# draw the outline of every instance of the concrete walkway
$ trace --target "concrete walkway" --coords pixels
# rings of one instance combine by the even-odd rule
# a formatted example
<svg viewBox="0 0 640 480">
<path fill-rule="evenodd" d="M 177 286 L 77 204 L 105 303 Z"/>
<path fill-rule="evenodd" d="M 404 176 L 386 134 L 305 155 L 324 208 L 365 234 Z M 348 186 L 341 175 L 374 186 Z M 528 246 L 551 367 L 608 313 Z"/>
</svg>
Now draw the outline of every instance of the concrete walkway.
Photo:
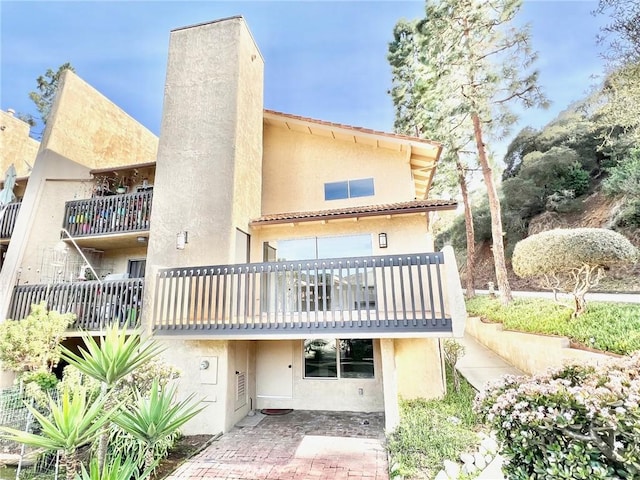
<svg viewBox="0 0 640 480">
<path fill-rule="evenodd" d="M 467 380 L 475 388 L 480 391 L 484 389 L 486 383 L 496 380 L 507 374 L 520 375 L 524 375 L 523 371 L 518 370 L 488 348 L 477 342 L 474 338 L 466 333 L 463 339 L 458 340 L 465 348 L 465 355 L 457 362 L 457 369 Z"/>
<path fill-rule="evenodd" d="M 474 338 L 465 333 L 465 337 L 459 341 L 465 348 L 465 355 L 458 361 L 457 370 L 478 390 L 483 390 L 487 382 L 492 382 L 507 374 L 518 375 L 523 375 L 525 374 L 508 363 L 488 348 L 477 342 Z M 476 478 L 486 480 L 504 480 L 504 476 L 501 471 L 502 461 L 501 457 L 497 456 L 481 474 Z"/>
</svg>

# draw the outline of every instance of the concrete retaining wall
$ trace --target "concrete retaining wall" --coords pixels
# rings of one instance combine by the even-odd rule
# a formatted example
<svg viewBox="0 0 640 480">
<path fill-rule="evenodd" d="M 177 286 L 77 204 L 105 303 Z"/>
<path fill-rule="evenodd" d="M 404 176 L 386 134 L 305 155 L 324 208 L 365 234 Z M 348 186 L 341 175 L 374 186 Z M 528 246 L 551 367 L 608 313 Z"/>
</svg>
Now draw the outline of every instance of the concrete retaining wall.
<svg viewBox="0 0 640 480">
<path fill-rule="evenodd" d="M 512 331 L 505 331 L 501 323 L 483 323 L 479 317 L 469 317 L 466 324 L 466 332 L 480 343 L 493 351 L 505 360 L 524 372 L 530 374 L 542 373 L 548 368 L 561 366 L 569 362 L 578 362 L 601 363 L 611 359 L 612 355 L 592 352 L 570 348 L 570 342 L 568 338 L 564 337 L 539 335 Z"/>
</svg>

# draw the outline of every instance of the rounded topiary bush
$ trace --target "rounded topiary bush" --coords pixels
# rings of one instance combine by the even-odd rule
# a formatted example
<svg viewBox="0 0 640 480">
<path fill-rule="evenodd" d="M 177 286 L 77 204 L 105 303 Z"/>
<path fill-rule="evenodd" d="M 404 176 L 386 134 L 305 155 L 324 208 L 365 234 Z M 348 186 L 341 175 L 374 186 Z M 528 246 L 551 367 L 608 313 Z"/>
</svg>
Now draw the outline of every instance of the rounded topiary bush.
<svg viewBox="0 0 640 480">
<path fill-rule="evenodd" d="M 640 353 L 632 357 L 616 359 L 603 366 L 571 365 L 529 378 L 508 376 L 490 386 L 476 398 L 476 409 L 496 433 L 501 446 L 500 452 L 504 459 L 503 469 L 507 478 L 527 480 L 550 479 L 636 479 L 640 473 Z"/>
<path fill-rule="evenodd" d="M 515 247 L 512 259 L 514 272 L 520 277 L 531 277 L 556 272 L 568 271 L 587 265 L 606 267 L 635 261 L 637 254 L 637 250 L 625 236 L 611 230 L 598 228 L 578 228 L 574 229 L 556 229 L 543 232 L 533 235 L 519 242 Z"/>
<path fill-rule="evenodd" d="M 596 228 L 578 228 L 576 229 L 555 229 L 533 235 L 517 243 L 512 256 L 513 271 L 520 277 L 539 277 L 543 288 L 572 293 L 575 301 L 574 316 L 580 315 L 586 308 L 584 296 L 604 276 L 605 268 L 637 261 L 638 251 L 625 236 L 611 230 Z"/>
</svg>

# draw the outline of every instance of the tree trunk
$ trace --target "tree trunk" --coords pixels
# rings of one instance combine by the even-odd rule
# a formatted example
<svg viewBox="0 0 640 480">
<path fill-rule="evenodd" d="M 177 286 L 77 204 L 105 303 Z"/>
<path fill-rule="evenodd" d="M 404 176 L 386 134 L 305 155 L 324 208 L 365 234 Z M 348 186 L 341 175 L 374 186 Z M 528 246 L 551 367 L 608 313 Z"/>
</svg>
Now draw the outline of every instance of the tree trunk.
<svg viewBox="0 0 640 480">
<path fill-rule="evenodd" d="M 475 236 L 473 220 L 467 185 L 465 171 L 458 157 L 456 160 L 456 166 L 458 174 L 458 178 L 464 206 L 465 224 L 467 248 L 466 275 L 465 283 L 466 289 L 466 298 L 473 298 L 475 295 Z"/>
<path fill-rule="evenodd" d="M 572 315 L 575 318 L 579 316 L 586 311 L 586 304 L 585 295 L 583 294 L 578 294 L 574 293 L 574 311 Z"/>
<path fill-rule="evenodd" d="M 72 452 L 65 452 L 63 455 L 65 470 L 65 476 L 66 480 L 75 480 L 77 474 L 79 470 L 79 464 L 77 456 L 75 452 L 71 453 Z"/>
<path fill-rule="evenodd" d="M 496 187 L 493 178 L 492 171 L 487 158 L 486 151 L 482 135 L 482 129 L 478 114 L 474 112 L 471 116 L 473 124 L 474 132 L 478 154 L 487 191 L 491 216 L 493 253 L 496 278 L 502 302 L 507 305 L 512 299 L 511 289 L 508 280 L 504 248 L 501 209 Z"/>
<path fill-rule="evenodd" d="M 101 471 L 105 468 L 107 452 L 108 432 L 108 423 L 102 426 L 98 439 L 97 454 L 99 469 Z M 103 398 L 107 395 L 108 391 L 108 387 L 106 383 L 102 382 L 101 385 L 101 398 Z"/>
</svg>

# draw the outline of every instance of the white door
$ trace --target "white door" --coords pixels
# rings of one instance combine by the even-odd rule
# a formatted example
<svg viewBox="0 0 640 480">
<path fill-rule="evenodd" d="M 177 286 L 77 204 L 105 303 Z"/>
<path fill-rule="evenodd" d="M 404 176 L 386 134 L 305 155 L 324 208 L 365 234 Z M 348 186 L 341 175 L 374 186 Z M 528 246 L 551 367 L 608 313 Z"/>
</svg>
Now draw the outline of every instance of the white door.
<svg viewBox="0 0 640 480">
<path fill-rule="evenodd" d="M 284 340 L 280 341 L 257 341 L 256 364 L 256 394 L 259 399 L 291 399 L 293 388 L 293 342 L 289 340 Z"/>
</svg>

